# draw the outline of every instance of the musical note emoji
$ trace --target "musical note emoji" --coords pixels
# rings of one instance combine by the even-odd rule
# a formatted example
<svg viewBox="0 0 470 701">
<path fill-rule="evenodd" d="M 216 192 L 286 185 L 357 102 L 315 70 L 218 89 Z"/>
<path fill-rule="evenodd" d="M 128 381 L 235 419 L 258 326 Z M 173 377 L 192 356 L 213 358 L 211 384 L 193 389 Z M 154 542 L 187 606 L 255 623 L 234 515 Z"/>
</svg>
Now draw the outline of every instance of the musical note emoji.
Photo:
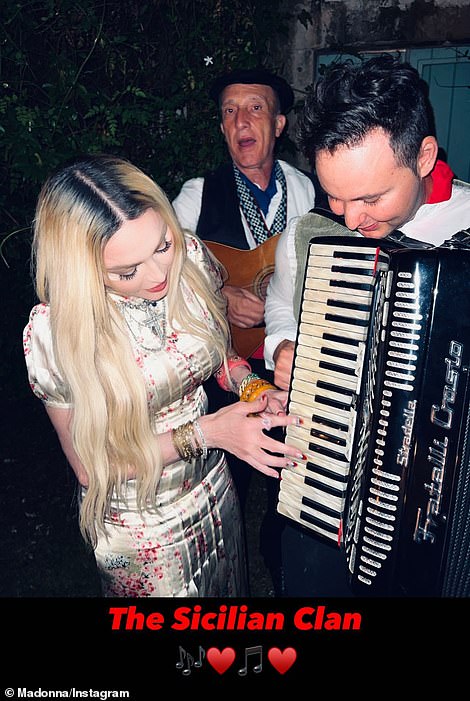
<svg viewBox="0 0 470 701">
<path fill-rule="evenodd" d="M 199 655 L 198 659 L 194 663 L 194 667 L 197 668 L 201 668 L 202 666 L 202 662 L 205 656 L 205 650 L 200 646 L 199 645 L 198 651 L 198 655 Z"/>
<path fill-rule="evenodd" d="M 261 672 L 263 667 L 262 656 L 262 648 L 261 644 L 256 646 L 248 647 L 245 648 L 245 666 L 237 671 L 240 676 L 245 676 L 248 671 L 248 657 L 257 655 L 258 659 L 258 663 L 253 666 L 253 672 L 257 673 Z"/>
<path fill-rule="evenodd" d="M 195 665 L 194 657 L 188 653 L 185 649 L 179 646 L 179 660 L 175 665 L 177 669 L 181 669 L 184 676 L 187 676 L 191 674 L 191 667 Z"/>
<path fill-rule="evenodd" d="M 177 669 L 182 669 L 184 666 L 184 659 L 186 655 L 186 651 L 180 645 L 179 647 L 179 660 L 175 665 Z"/>
</svg>

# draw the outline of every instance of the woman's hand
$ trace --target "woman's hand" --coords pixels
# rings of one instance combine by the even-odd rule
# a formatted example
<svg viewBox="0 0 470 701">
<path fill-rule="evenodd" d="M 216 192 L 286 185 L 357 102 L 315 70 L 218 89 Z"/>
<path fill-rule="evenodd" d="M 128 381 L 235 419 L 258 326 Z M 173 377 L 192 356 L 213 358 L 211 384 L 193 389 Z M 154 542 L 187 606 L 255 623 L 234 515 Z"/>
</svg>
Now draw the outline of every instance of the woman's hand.
<svg viewBox="0 0 470 701">
<path fill-rule="evenodd" d="M 287 393 L 270 390 L 252 402 L 240 402 L 224 407 L 215 413 L 203 416 L 199 419 L 199 423 L 204 433 L 208 447 L 222 449 L 234 455 L 266 475 L 279 478 L 279 470 L 303 457 L 299 449 L 269 437 L 266 432 L 278 426 L 286 426 L 300 423 L 299 417 L 285 415 L 285 409 L 278 412 L 268 411 L 268 394 L 277 395 L 283 395 Z M 274 408 L 283 405 L 283 397 L 271 396 L 270 403 Z"/>
</svg>

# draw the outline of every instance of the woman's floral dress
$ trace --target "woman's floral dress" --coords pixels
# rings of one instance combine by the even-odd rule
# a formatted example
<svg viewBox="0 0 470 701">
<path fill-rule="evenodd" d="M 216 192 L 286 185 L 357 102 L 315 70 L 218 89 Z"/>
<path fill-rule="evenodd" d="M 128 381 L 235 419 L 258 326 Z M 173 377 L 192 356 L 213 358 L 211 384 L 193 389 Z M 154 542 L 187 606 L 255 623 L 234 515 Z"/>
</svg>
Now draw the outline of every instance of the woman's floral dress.
<svg viewBox="0 0 470 701">
<path fill-rule="evenodd" d="M 127 597 L 217 597 L 246 595 L 245 555 L 239 506 L 225 456 L 221 450 L 209 450 L 207 460 L 200 458 L 191 462 L 178 461 L 164 468 L 156 496 L 156 509 L 140 515 L 136 505 L 135 481 L 127 481 L 125 503 L 113 500 L 107 524 L 107 537 L 101 534 L 94 553 L 101 576 L 104 596 Z M 202 384 L 220 366 L 221 358 L 211 345 L 171 327 L 166 315 L 166 300 L 161 300 L 152 306 L 153 321 L 160 320 L 159 335 L 148 319 L 148 311 L 141 299 L 113 296 L 126 322 L 137 363 L 145 378 L 148 395 L 148 408 L 156 433 L 165 432 L 207 412 L 207 398 Z M 69 409 L 73 407 L 66 402 L 67 388 L 57 369 L 53 355 L 48 305 L 40 304 L 34 307 L 24 333 L 24 347 L 27 369 L 32 390 L 44 403 Z M 210 286 L 220 286 L 220 277 L 198 238 L 187 235 L 188 256 L 206 273 Z M 195 317 L 208 316 L 207 310 L 190 288 L 184 290 Z"/>
</svg>

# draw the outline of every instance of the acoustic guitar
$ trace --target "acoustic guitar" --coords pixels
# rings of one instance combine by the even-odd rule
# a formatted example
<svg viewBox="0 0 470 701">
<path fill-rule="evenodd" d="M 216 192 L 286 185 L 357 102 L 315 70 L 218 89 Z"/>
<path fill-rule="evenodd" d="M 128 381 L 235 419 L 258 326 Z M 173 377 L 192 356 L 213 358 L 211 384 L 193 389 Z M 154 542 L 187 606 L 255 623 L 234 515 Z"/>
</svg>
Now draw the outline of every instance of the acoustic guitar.
<svg viewBox="0 0 470 701">
<path fill-rule="evenodd" d="M 265 301 L 267 287 L 271 276 L 274 271 L 275 250 L 279 239 L 279 234 L 275 234 L 269 238 L 262 244 L 253 249 L 239 249 L 212 241 L 203 241 L 225 268 L 228 276 L 224 283 L 244 288 Z M 249 358 L 254 352 L 263 343 L 265 335 L 265 325 L 244 329 L 231 324 L 232 342 L 235 350 L 242 357 Z"/>
</svg>

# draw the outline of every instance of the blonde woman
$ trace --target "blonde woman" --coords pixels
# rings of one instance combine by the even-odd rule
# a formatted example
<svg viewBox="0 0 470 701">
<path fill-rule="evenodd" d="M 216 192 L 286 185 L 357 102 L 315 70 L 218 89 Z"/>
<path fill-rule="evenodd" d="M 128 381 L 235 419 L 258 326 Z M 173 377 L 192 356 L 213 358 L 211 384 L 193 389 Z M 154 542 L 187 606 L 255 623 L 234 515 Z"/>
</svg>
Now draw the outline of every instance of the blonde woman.
<svg viewBox="0 0 470 701">
<path fill-rule="evenodd" d="M 24 333 L 25 356 L 31 388 L 42 401 L 80 486 L 80 525 L 83 535 L 93 546 L 105 596 L 141 597 L 156 596 L 240 596 L 247 595 L 245 561 L 239 509 L 225 456 L 225 450 L 241 458 L 258 470 L 277 478 L 281 467 L 295 460 L 296 450 L 268 436 L 267 430 L 297 421 L 285 413 L 287 395 L 253 374 L 246 360 L 231 353 L 224 299 L 221 294 L 222 272 L 199 239 L 181 230 L 167 197 L 147 175 L 123 159 L 101 155 L 86 157 L 64 167 L 47 179 L 39 196 L 34 225 L 33 257 L 39 303 L 34 307 Z M 237 392 L 242 400 L 209 415 L 203 382 L 214 373 L 225 390 Z"/>
</svg>

